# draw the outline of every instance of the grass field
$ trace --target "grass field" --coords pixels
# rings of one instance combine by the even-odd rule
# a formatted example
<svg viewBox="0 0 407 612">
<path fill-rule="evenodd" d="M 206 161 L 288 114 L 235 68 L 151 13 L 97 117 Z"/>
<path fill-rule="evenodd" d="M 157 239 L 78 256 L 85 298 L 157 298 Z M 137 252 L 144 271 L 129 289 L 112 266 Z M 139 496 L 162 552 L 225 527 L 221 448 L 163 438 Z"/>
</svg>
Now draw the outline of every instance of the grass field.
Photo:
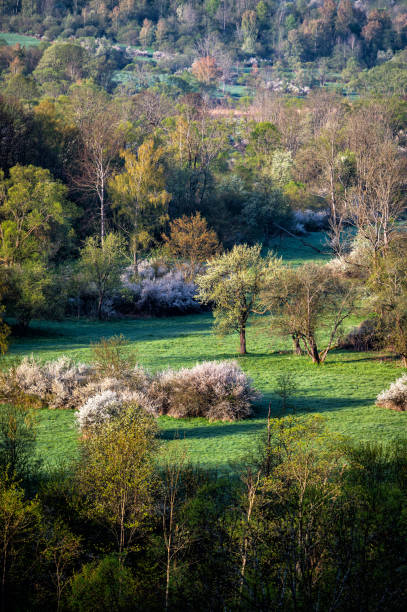
<svg viewBox="0 0 407 612">
<path fill-rule="evenodd" d="M 4 40 L 8 45 L 12 45 L 19 44 L 22 46 L 27 47 L 32 46 L 36 46 L 40 44 L 41 40 L 34 37 L 23 35 L 16 33 L 6 33 L 0 32 L 0 40 Z"/>
<path fill-rule="evenodd" d="M 280 401 L 275 391 L 277 377 L 288 370 L 296 375 L 297 389 L 293 403 L 299 413 L 323 413 L 329 429 L 354 439 L 384 441 L 406 435 L 407 415 L 376 407 L 374 403 L 377 394 L 404 371 L 396 359 L 375 353 L 355 353 L 336 350 L 331 352 L 324 366 L 316 367 L 307 358 L 292 355 L 289 341 L 271 333 L 269 320 L 260 317 L 254 320 L 248 331 L 248 356 L 237 357 L 238 338 L 234 334 L 221 339 L 212 333 L 212 314 L 155 319 L 121 320 L 103 323 L 91 321 L 38 322 L 33 324 L 30 336 L 14 339 L 9 357 L 33 354 L 42 359 L 52 359 L 64 354 L 85 362 L 90 359 L 90 344 L 101 338 L 122 333 L 128 340 L 127 351 L 135 351 L 139 362 L 152 371 L 173 367 L 192 366 L 199 361 L 217 359 L 236 359 L 251 377 L 263 396 L 256 406 L 255 417 L 236 423 L 209 423 L 203 419 L 178 420 L 161 416 L 159 422 L 163 439 L 170 444 L 177 435 L 188 448 L 190 459 L 196 463 L 225 470 L 243 458 L 253 447 L 260 432 L 264 431 L 266 415 L 270 402 L 273 416 L 281 415 Z M 38 439 L 39 451 L 44 460 L 51 464 L 74 455 L 77 448 L 73 412 L 67 411 L 41 410 L 38 416 Z M 320 254 L 291 239 L 284 239 L 281 245 L 276 244 L 284 258 L 294 263 L 311 259 L 321 259 Z M 315 246 L 323 243 L 321 236 L 313 235 L 310 239 Z M 357 322 L 349 321 L 348 328 Z"/>
</svg>

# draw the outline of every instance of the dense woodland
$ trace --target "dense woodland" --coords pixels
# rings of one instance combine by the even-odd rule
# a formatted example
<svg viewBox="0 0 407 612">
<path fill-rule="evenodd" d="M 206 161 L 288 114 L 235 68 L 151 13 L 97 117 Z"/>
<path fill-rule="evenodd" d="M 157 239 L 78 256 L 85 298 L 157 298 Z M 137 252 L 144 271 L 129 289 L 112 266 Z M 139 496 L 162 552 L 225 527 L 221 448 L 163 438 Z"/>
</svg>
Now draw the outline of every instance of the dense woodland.
<svg viewBox="0 0 407 612">
<path fill-rule="evenodd" d="M 189 367 L 148 372 L 125 347 L 120 335 L 93 345 L 91 364 L 63 358 L 45 363 L 38 355 L 18 360 L 5 355 L 14 342 L 30 334 L 32 321 L 131 320 L 211 311 L 218 339 L 235 333 L 237 355 L 250 357 L 249 327 L 260 321 L 273 333 L 288 339 L 293 355 L 322 372 L 332 351 L 372 351 L 396 362 L 403 374 L 377 397 L 378 409 L 407 412 L 407 236 L 406 232 L 407 134 L 407 5 L 402 2 L 297 2 L 205 0 L 183 4 L 167 2 L 65 2 L 21 0 L 1 4 L 0 67 L 0 463 L 0 610 L 172 610 L 403 611 L 407 595 L 407 444 L 403 430 L 390 442 L 354 443 L 327 430 L 319 415 L 291 414 L 295 383 L 291 372 L 282 373 L 278 383 L 283 415 L 269 414 L 250 454 L 226 473 L 192 465 L 180 441 L 169 448 L 160 436 L 159 417 L 231 422 L 253 417 L 260 394 L 237 361 L 208 361 Z M 36 410 L 45 409 L 75 411 L 78 445 L 77 457 L 46 470 L 36 448 Z M 271 248 L 289 239 L 315 253 L 315 261 L 290 264 Z M 14 33 L 30 43 L 7 44 Z"/>
</svg>

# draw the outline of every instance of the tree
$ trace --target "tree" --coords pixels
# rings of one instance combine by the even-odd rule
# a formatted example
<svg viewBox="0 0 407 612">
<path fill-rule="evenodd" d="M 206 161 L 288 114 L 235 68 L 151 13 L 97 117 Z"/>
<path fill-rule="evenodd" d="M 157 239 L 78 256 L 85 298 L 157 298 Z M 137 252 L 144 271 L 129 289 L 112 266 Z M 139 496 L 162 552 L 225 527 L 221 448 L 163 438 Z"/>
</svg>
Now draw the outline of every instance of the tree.
<svg viewBox="0 0 407 612">
<path fill-rule="evenodd" d="M 191 280 L 196 273 L 198 265 L 204 263 L 218 251 L 220 247 L 215 231 L 208 228 L 206 220 L 198 213 L 189 217 L 185 215 L 178 219 L 176 219 L 170 223 L 170 236 L 163 236 L 168 249 L 171 255 L 189 263 L 189 277 Z"/>
<path fill-rule="evenodd" d="M 283 333 L 291 336 L 297 349 L 302 342 L 303 347 L 314 363 L 318 364 L 323 363 L 337 336 L 344 320 L 351 315 L 355 308 L 357 293 L 355 286 L 347 279 L 340 278 L 327 268 L 310 262 L 298 268 L 281 268 L 273 277 L 271 282 L 262 294 L 262 301 L 265 307 L 272 313 L 274 322 Z M 317 343 L 317 334 L 324 325 L 328 330 L 328 342 L 323 350 L 319 350 Z"/>
<path fill-rule="evenodd" d="M 76 173 L 72 177 L 72 182 L 79 190 L 96 196 L 99 205 L 100 227 L 100 239 L 103 244 L 106 232 L 107 187 L 111 176 L 114 170 L 114 164 L 124 143 L 124 127 L 118 107 L 105 91 L 97 88 L 93 85 L 85 84 L 74 89 L 70 99 L 71 114 L 80 134 L 82 143 L 81 154 L 78 161 Z"/>
<path fill-rule="evenodd" d="M 57 611 L 60 610 L 63 592 L 69 584 L 69 571 L 80 554 L 81 542 L 81 538 L 73 534 L 67 526 L 58 518 L 51 526 L 47 533 L 42 552 L 42 556 L 48 564 L 52 582 L 56 591 Z"/>
<path fill-rule="evenodd" d="M 8 338 L 10 334 L 10 329 L 7 324 L 3 320 L 3 315 L 5 308 L 3 304 L 3 298 L 5 293 L 7 289 L 7 276 L 4 270 L 0 268 L 0 355 L 4 355 L 8 348 Z"/>
<path fill-rule="evenodd" d="M 48 170 L 30 165 L 26 166 L 16 165 L 10 169 L 10 178 L 5 180 L 4 173 L 0 173 L 0 188 L 1 192 L 0 207 L 0 264 L 7 266 L 32 260 L 45 260 L 52 255 L 56 254 L 63 241 L 70 230 L 70 222 L 77 213 L 76 207 L 67 200 L 67 188 L 59 181 L 54 180 Z"/>
<path fill-rule="evenodd" d="M 17 480 L 28 477 L 34 465 L 33 457 L 36 437 L 34 416 L 31 411 L 21 405 L 8 403 L 1 406 L 0 414 L 0 470 L 2 474 L 8 473 L 10 477 Z"/>
<path fill-rule="evenodd" d="M 55 82 L 61 85 L 64 92 L 68 89 L 69 84 L 74 83 L 80 79 L 89 75 L 89 65 L 90 57 L 88 51 L 82 46 L 78 44 L 57 42 L 51 45 L 45 50 L 34 72 L 35 79 L 43 85 L 43 86 Z"/>
<path fill-rule="evenodd" d="M 237 331 L 240 337 L 240 355 L 246 354 L 246 328 L 249 317 L 255 308 L 267 276 L 277 263 L 273 255 L 269 255 L 265 260 L 261 256 L 261 245 L 250 247 L 244 243 L 243 245 L 237 245 L 230 251 L 212 259 L 208 262 L 205 272 L 197 278 L 198 292 L 198 299 L 204 303 L 213 303 L 216 328 L 222 333 Z"/>
<path fill-rule="evenodd" d="M 255 44 L 258 34 L 257 16 L 255 11 L 251 10 L 246 10 L 242 16 L 241 25 L 241 29 L 243 37 L 242 51 L 249 54 L 253 54 L 255 51 Z"/>
<path fill-rule="evenodd" d="M 70 609 L 80 612 L 92 612 L 96 610 L 107 610 L 117 612 L 131 611 L 138 607 L 135 603 L 137 592 L 137 585 L 130 569 L 124 566 L 115 555 L 109 555 L 100 560 L 84 565 L 81 570 L 73 576 L 71 583 L 71 592 L 68 598 Z"/>
<path fill-rule="evenodd" d="M 120 285 L 120 274 L 123 268 L 125 253 L 125 247 L 123 238 L 117 234 L 108 233 L 103 243 L 97 237 L 88 237 L 81 252 L 78 266 L 79 272 L 84 280 L 85 278 L 89 284 L 95 286 L 98 298 L 97 305 L 97 315 L 100 321 L 102 319 L 104 302 L 107 296 Z"/>
<path fill-rule="evenodd" d="M 125 161 L 125 171 L 115 176 L 110 183 L 112 193 L 115 205 L 118 209 L 119 217 L 123 222 L 120 226 L 130 237 L 130 245 L 135 275 L 137 275 L 137 257 L 140 246 L 147 247 L 153 241 L 155 232 L 162 228 L 168 217 L 168 205 L 171 195 L 165 190 L 165 181 L 164 168 L 160 161 L 163 154 L 163 148 L 155 147 L 153 139 L 148 139 L 140 146 L 136 155 L 129 151 L 123 151 L 121 155 Z"/>
<path fill-rule="evenodd" d="M 35 545 L 41 532 L 41 509 L 38 499 L 26 500 L 24 490 L 16 483 L 11 481 L 3 474 L 0 480 L 0 577 L 1 610 L 4 611 L 15 605 L 17 597 L 22 595 L 19 589 L 24 582 L 24 578 L 33 571 Z"/>
<path fill-rule="evenodd" d="M 355 113 L 348 125 L 349 148 L 354 152 L 355 159 L 356 175 L 353 187 L 347 190 L 344 206 L 346 220 L 354 226 L 361 237 L 367 241 L 373 255 L 373 267 L 377 264 L 380 254 L 387 249 L 393 237 L 398 231 L 397 225 L 406 207 L 404 191 L 406 182 L 405 177 L 406 163 L 400 154 L 393 137 L 390 122 L 381 108 L 372 106 Z"/>
<path fill-rule="evenodd" d="M 122 563 L 135 542 L 137 535 L 152 511 L 152 495 L 155 487 L 154 466 L 153 460 L 157 445 L 155 438 L 157 430 L 154 419 L 136 406 L 130 404 L 121 415 L 100 426 L 81 442 L 82 450 L 82 459 L 77 476 L 79 489 L 86 502 L 88 515 L 103 525 L 107 525 L 115 540 L 119 559 Z"/>
<path fill-rule="evenodd" d="M 9 271 L 9 279 L 8 288 L 5 297 L 6 312 L 10 315 L 16 317 L 19 325 L 22 329 L 26 329 L 32 319 L 39 318 L 47 315 L 55 317 L 58 313 L 58 299 L 62 296 L 58 296 L 53 292 L 55 280 L 55 277 L 46 266 L 43 262 L 34 260 L 14 265 Z"/>
<path fill-rule="evenodd" d="M 214 81 L 215 81 L 218 75 L 218 71 L 215 58 L 210 56 L 206 56 L 195 59 L 192 65 L 191 71 L 198 80 L 207 85 L 210 85 Z"/>
<path fill-rule="evenodd" d="M 407 265 L 405 255 L 407 245 L 405 237 L 401 234 L 394 238 L 389 248 L 379 262 L 368 281 L 368 285 L 372 292 L 369 306 L 373 308 L 376 315 L 378 324 L 376 332 L 383 339 L 384 343 L 390 347 L 402 357 L 404 367 L 407 367 Z"/>
</svg>

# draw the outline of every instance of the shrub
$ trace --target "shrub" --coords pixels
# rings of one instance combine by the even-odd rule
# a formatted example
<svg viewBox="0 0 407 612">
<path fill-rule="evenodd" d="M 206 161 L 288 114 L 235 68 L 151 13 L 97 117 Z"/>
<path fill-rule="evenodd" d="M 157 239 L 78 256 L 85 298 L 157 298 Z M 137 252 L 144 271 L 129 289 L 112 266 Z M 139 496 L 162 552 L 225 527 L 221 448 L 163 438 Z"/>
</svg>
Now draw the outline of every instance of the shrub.
<svg viewBox="0 0 407 612">
<path fill-rule="evenodd" d="M 326 210 L 315 210 L 308 209 L 304 210 L 296 210 L 293 214 L 293 229 L 298 233 L 326 230 L 329 226 L 329 212 Z"/>
<path fill-rule="evenodd" d="M 257 392 L 252 388 L 252 382 L 235 362 L 206 362 L 197 365 L 191 369 L 184 368 L 178 371 L 168 370 L 158 374 L 152 383 L 149 392 L 150 399 L 160 413 L 179 418 L 202 416 L 210 420 L 233 421 L 248 417 L 252 414 L 251 404 L 258 396 Z"/>
<path fill-rule="evenodd" d="M 89 398 L 76 414 L 76 419 L 80 429 L 89 429 L 101 425 L 113 417 L 118 416 L 123 408 L 123 402 L 120 401 L 119 394 L 113 391 L 108 390 Z"/>
<path fill-rule="evenodd" d="M 120 416 L 126 408 L 130 405 L 136 406 L 152 416 L 157 416 L 158 412 L 154 403 L 150 398 L 148 394 L 139 390 L 132 390 L 127 387 L 123 388 L 122 382 L 111 379 L 105 379 L 101 384 L 101 392 L 88 396 L 84 404 L 78 410 L 76 414 L 76 420 L 78 425 L 81 430 L 88 430 L 99 426 L 113 418 Z"/>
<path fill-rule="evenodd" d="M 73 400 L 78 388 L 87 382 L 91 373 L 91 367 L 84 364 L 78 364 L 65 357 L 42 364 L 32 357 L 23 359 L 18 365 L 0 373 L 0 395 L 4 400 L 15 401 L 21 398 L 31 398 L 47 405 L 51 408 L 68 408 L 73 407 Z"/>
<path fill-rule="evenodd" d="M 186 282 L 183 270 L 168 269 L 162 262 L 145 262 L 140 263 L 138 267 L 139 279 L 131 280 L 132 271 L 128 269 L 122 278 L 124 287 L 133 297 L 133 307 L 136 312 L 159 315 L 180 314 L 198 312 L 203 308 L 195 299 L 196 287 L 193 282 Z"/>
<path fill-rule="evenodd" d="M 373 319 L 367 319 L 349 331 L 347 335 L 340 340 L 339 347 L 344 349 L 348 349 L 356 351 L 362 351 L 377 350 L 383 345 L 379 334 L 377 321 Z"/>
<path fill-rule="evenodd" d="M 387 390 L 383 390 L 377 397 L 376 401 L 376 405 L 382 407 L 400 411 L 407 411 L 407 375 L 405 374 L 391 384 Z"/>
</svg>

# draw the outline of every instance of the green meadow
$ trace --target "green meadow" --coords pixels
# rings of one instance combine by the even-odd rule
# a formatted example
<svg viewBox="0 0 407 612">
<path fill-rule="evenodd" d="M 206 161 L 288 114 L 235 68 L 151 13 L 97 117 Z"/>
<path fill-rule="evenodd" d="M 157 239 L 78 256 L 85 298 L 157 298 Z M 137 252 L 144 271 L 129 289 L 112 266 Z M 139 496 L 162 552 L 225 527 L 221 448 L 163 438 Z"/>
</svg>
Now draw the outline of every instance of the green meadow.
<svg viewBox="0 0 407 612">
<path fill-rule="evenodd" d="M 375 406 L 376 395 L 404 372 L 399 361 L 390 355 L 379 353 L 360 353 L 334 349 L 322 366 L 314 366 L 307 356 L 294 356 L 291 351 L 291 342 L 274 332 L 267 317 L 254 317 L 248 331 L 248 356 L 237 356 L 238 340 L 236 334 L 220 337 L 213 333 L 211 313 L 196 315 L 164 318 L 126 319 L 100 323 L 87 320 L 71 320 L 60 322 L 34 322 L 28 336 L 14 339 L 7 360 L 32 354 L 47 361 L 65 354 L 78 361 L 88 362 L 91 357 L 90 345 L 102 338 L 122 333 L 128 341 L 126 351 L 136 354 L 138 361 L 152 372 L 167 368 L 190 367 L 204 360 L 236 359 L 244 370 L 250 375 L 262 396 L 256 405 L 254 417 L 235 423 L 209 423 L 203 418 L 186 419 L 158 418 L 162 437 L 166 444 L 173 444 L 176 438 L 187 447 L 191 461 L 208 467 L 229 470 L 255 447 L 257 437 L 264 431 L 269 405 L 273 416 L 282 415 L 280 398 L 276 393 L 277 378 L 284 372 L 290 372 L 295 376 L 296 390 L 292 403 L 297 414 L 319 413 L 323 415 L 330 430 L 356 440 L 384 441 L 405 436 L 407 432 L 407 413 L 398 413 Z M 77 435 L 73 412 L 69 410 L 45 410 L 38 411 L 38 450 L 46 465 L 51 465 L 74 456 L 77 451 Z M 292 238 L 284 238 L 281 242 L 277 239 L 272 246 L 288 263 L 296 264 L 309 260 L 324 261 L 329 255 L 316 251 Z M 304 240 L 325 252 L 325 241 L 321 234 L 312 234 Z M 344 328 L 344 333 L 359 321 L 353 319 Z"/>
<path fill-rule="evenodd" d="M 0 32 L 0 40 L 5 41 L 8 45 L 12 45 L 19 44 L 24 47 L 36 46 L 40 44 L 41 40 L 31 36 L 28 36 L 16 33 L 6 33 Z"/>
<path fill-rule="evenodd" d="M 212 318 L 210 314 L 183 317 L 109 322 L 72 321 L 61 323 L 35 323 L 30 337 L 16 340 L 9 356 L 34 355 L 43 359 L 52 359 L 64 354 L 86 362 L 90 357 L 89 345 L 101 338 L 122 333 L 128 340 L 127 351 L 136 352 L 139 362 L 152 371 L 169 367 L 193 366 L 196 362 L 206 360 L 236 359 L 252 378 L 263 396 L 256 406 L 254 418 L 234 423 L 209 423 L 203 419 L 189 419 L 179 420 L 161 416 L 159 422 L 163 439 L 170 443 L 177 437 L 187 446 L 190 459 L 205 466 L 226 469 L 250 452 L 259 433 L 263 431 L 269 404 L 273 416 L 281 415 L 280 399 L 275 392 L 277 376 L 288 370 L 295 375 L 297 389 L 292 403 L 298 413 L 322 413 L 329 429 L 357 440 L 388 440 L 406 435 L 407 415 L 376 407 L 374 403 L 377 393 L 403 372 L 399 362 L 386 355 L 333 350 L 324 365 L 317 367 L 306 358 L 292 355 L 287 341 L 271 333 L 267 319 L 260 319 L 252 324 L 248 333 L 248 356 L 236 357 L 237 339 L 234 335 L 220 338 L 212 334 Z M 77 447 L 73 411 L 40 410 L 38 416 L 38 440 L 39 452 L 46 463 L 52 464 L 74 455 Z"/>
</svg>

